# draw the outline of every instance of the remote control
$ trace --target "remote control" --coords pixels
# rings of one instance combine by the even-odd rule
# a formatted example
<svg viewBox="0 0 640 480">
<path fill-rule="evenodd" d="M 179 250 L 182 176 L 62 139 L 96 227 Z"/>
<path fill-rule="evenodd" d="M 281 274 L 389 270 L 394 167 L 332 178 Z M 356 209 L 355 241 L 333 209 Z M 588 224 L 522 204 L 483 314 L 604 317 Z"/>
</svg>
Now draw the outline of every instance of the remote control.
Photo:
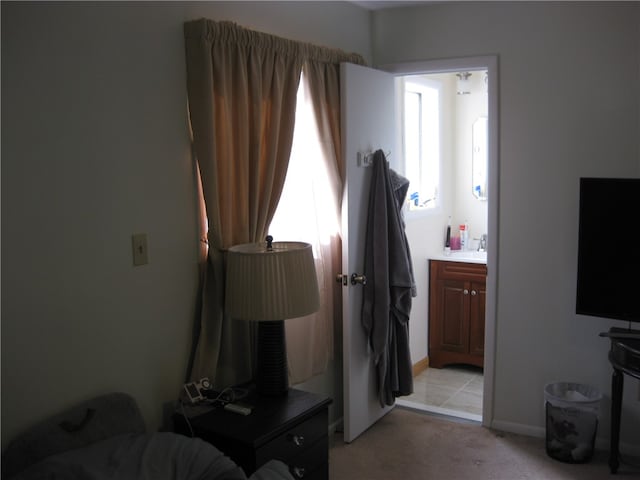
<svg viewBox="0 0 640 480">
<path fill-rule="evenodd" d="M 251 408 L 244 406 L 232 403 L 227 403 L 224 407 L 225 410 L 235 413 L 243 415 L 249 415 L 251 412 Z"/>
</svg>

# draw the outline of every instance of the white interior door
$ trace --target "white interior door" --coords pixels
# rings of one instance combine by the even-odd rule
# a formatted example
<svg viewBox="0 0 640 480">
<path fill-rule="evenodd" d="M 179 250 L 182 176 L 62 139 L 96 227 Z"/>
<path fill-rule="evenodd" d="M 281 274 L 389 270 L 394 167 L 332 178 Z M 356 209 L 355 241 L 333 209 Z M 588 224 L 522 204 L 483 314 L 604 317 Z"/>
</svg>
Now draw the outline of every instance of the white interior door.
<svg viewBox="0 0 640 480">
<path fill-rule="evenodd" d="M 361 323 L 362 285 L 352 285 L 349 280 L 352 274 L 363 274 L 364 246 L 370 178 L 370 168 L 359 165 L 358 156 L 381 149 L 387 154 L 395 152 L 395 123 L 394 76 L 388 73 L 344 62 L 341 66 L 341 92 L 343 157 L 346 164 L 346 176 L 342 210 L 343 256 L 342 273 L 347 276 L 347 285 L 343 286 L 344 440 L 349 443 L 389 411 L 391 407 L 381 407 L 377 394 L 377 382 L 367 337 Z"/>
</svg>

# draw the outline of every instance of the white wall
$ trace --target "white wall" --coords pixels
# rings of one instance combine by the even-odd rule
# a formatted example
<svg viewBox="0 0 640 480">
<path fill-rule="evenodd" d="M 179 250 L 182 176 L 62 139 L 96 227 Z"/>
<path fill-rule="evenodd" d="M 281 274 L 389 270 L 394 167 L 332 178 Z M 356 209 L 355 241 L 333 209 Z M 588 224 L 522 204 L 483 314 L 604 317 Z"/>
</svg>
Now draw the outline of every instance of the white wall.
<svg viewBox="0 0 640 480">
<path fill-rule="evenodd" d="M 187 129 L 183 21 L 204 17 L 235 21 L 242 25 L 286 37 L 358 52 L 370 59 L 369 13 L 353 5 L 310 2 L 164 3 L 10 3 L 2 4 L 2 444 L 31 423 L 83 399 L 114 390 L 130 392 L 138 399 L 150 429 L 161 425 L 163 404 L 176 400 L 185 373 L 190 346 L 197 286 L 197 239 L 193 174 Z M 132 267 L 131 233 L 148 233 L 150 264 L 140 267 Z M 327 380 L 316 379 L 316 387 L 334 396 L 341 416 L 341 395 L 332 371 Z M 338 353 L 334 370 L 341 375 L 341 358 Z"/>
<path fill-rule="evenodd" d="M 455 107 L 456 114 L 455 119 L 455 168 L 453 185 L 455 189 L 454 216 L 453 231 L 458 234 L 460 224 L 468 221 L 470 243 L 474 238 L 478 238 L 483 234 L 488 232 L 488 201 L 478 200 L 473 194 L 472 168 L 473 162 L 472 148 L 473 144 L 472 137 L 473 123 L 480 117 L 488 117 L 488 94 L 483 91 L 483 71 L 474 71 L 469 79 L 471 93 L 467 95 L 459 95 L 452 93 L 452 101 Z"/>
<path fill-rule="evenodd" d="M 611 368 L 607 360 L 608 342 L 597 335 L 618 322 L 574 315 L 575 294 L 578 182 L 580 176 L 640 176 L 639 146 L 640 44 L 639 32 L 640 6 L 637 2 L 498 3 L 454 3 L 395 9 L 373 13 L 374 64 L 495 54 L 499 55 L 500 127 L 500 177 L 496 361 L 494 426 L 538 435 L 544 431 L 543 388 L 546 382 L 566 380 L 592 384 L 602 390 L 606 397 L 599 436 L 608 437 Z M 622 441 L 627 445 L 640 445 L 640 406 L 638 381 L 627 377 L 623 409 Z"/>
</svg>

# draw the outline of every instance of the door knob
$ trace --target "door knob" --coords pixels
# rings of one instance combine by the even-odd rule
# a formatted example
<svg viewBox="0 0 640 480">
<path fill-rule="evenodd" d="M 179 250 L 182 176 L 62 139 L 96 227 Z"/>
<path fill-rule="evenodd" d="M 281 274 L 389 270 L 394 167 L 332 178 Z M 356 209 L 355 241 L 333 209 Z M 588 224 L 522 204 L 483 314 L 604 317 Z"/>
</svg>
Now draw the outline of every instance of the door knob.
<svg viewBox="0 0 640 480">
<path fill-rule="evenodd" d="M 365 285 L 366 285 L 367 281 L 366 276 L 353 273 L 351 276 L 351 284 L 354 285 L 358 284 Z"/>
</svg>

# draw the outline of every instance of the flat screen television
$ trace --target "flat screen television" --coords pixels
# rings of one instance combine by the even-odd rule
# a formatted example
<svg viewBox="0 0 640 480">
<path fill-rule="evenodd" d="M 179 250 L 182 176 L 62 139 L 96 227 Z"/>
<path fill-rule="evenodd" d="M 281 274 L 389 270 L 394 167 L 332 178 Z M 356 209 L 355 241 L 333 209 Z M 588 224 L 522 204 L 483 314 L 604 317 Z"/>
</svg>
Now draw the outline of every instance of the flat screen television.
<svg viewBox="0 0 640 480">
<path fill-rule="evenodd" d="M 640 178 L 580 178 L 578 254 L 576 313 L 591 316 L 635 322 L 640 322 L 640 238 L 637 233 L 640 221 Z"/>
</svg>

